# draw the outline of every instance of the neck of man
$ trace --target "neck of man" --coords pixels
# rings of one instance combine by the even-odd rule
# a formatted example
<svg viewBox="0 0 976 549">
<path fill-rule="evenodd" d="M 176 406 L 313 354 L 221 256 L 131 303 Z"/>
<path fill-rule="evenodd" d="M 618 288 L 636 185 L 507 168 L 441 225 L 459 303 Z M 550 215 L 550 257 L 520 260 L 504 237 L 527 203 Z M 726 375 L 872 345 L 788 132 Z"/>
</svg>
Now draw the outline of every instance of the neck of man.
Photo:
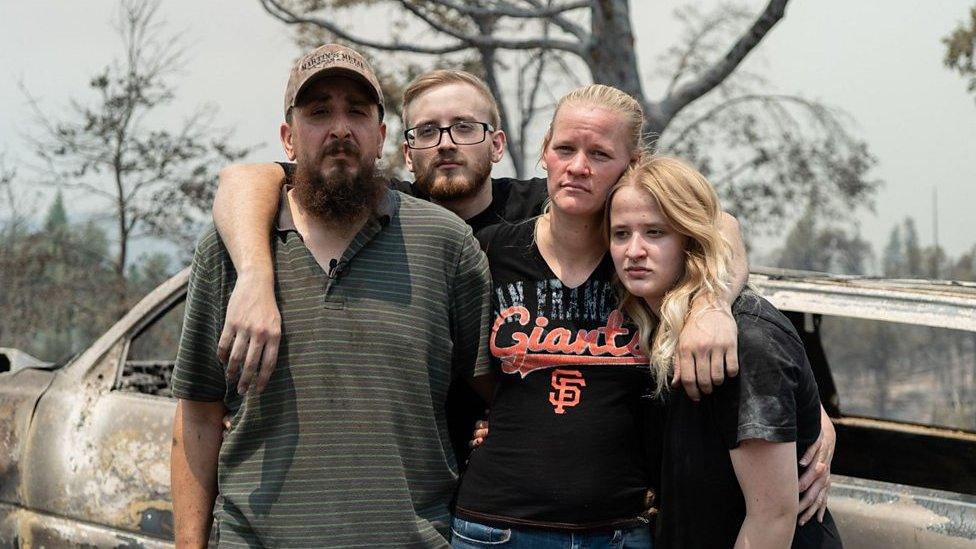
<svg viewBox="0 0 976 549">
<path fill-rule="evenodd" d="M 492 183 L 489 176 L 479 187 L 478 191 L 475 195 L 460 199 L 441 201 L 433 199 L 431 201 L 451 211 L 464 220 L 468 220 L 485 211 L 491 205 L 493 197 Z"/>
<path fill-rule="evenodd" d="M 306 245 L 320 264 L 327 265 L 330 260 L 334 258 L 338 259 L 355 235 L 360 231 L 372 212 L 366 209 L 351 222 L 345 220 L 325 219 L 319 216 L 312 215 L 301 203 L 292 188 L 288 192 L 288 204 L 294 225 Z"/>
<path fill-rule="evenodd" d="M 545 248 L 556 257 L 563 260 L 576 260 L 584 262 L 596 261 L 604 255 L 607 249 L 607 245 L 602 234 L 602 215 L 587 217 L 568 215 L 561 213 L 556 208 L 552 208 L 539 220 L 538 245 Z"/>
</svg>

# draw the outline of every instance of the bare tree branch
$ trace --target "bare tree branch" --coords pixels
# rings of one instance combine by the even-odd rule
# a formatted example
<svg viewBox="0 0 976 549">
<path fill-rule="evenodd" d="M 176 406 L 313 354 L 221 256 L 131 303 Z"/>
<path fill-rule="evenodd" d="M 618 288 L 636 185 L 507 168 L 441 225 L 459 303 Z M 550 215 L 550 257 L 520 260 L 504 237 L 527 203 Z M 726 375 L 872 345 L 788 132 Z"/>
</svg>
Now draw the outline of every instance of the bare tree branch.
<svg viewBox="0 0 976 549">
<path fill-rule="evenodd" d="M 522 8 L 507 2 L 497 2 L 491 7 L 483 7 L 475 6 L 450 0 L 424 0 L 430 3 L 439 5 L 453 10 L 460 14 L 475 17 L 485 16 L 521 18 L 552 18 L 567 12 L 589 7 L 592 0 L 579 0 L 565 4 L 544 7 L 531 0 L 527 2 L 537 8 L 533 10 Z"/>
<path fill-rule="evenodd" d="M 588 43 L 591 37 L 591 33 L 582 26 L 575 23 L 566 18 L 564 14 L 558 14 L 553 16 L 544 18 L 547 22 L 574 36 L 583 44 Z M 524 0 L 535 8 L 540 10 L 550 8 L 552 0 L 547 0 L 545 4 L 538 0 Z M 580 2 L 581 5 L 576 9 L 589 7 L 593 0 L 586 2 Z"/>
<path fill-rule="evenodd" d="M 423 10 L 418 7 L 410 0 L 399 0 L 399 3 L 409 12 L 421 20 L 435 30 L 447 35 L 458 39 L 462 41 L 470 43 L 474 35 L 462 33 L 458 30 L 442 24 L 426 14 Z"/>
<path fill-rule="evenodd" d="M 531 49 L 543 48 L 561 50 L 581 55 L 582 49 L 580 43 L 564 40 L 551 39 L 545 40 L 534 38 L 506 40 L 484 35 L 463 34 L 458 31 L 444 27 L 436 29 L 460 41 L 457 43 L 437 48 L 422 47 L 398 42 L 379 42 L 355 36 L 346 32 L 337 25 L 321 17 L 301 16 L 285 7 L 277 0 L 259 0 L 266 11 L 273 16 L 286 23 L 291 24 L 308 23 L 322 28 L 342 39 L 366 47 L 387 51 L 400 51 L 419 54 L 442 55 L 461 51 L 472 48 Z M 430 21 L 422 18 L 426 23 Z"/>
<path fill-rule="evenodd" d="M 664 119 L 662 127 L 679 111 L 690 103 L 712 90 L 734 71 L 745 58 L 763 39 L 766 35 L 783 17 L 788 0 L 770 0 L 765 9 L 751 26 L 730 49 L 722 59 L 718 61 L 695 80 L 681 87 L 655 105 L 656 109 Z"/>
<path fill-rule="evenodd" d="M 740 16 L 745 16 L 746 12 L 744 9 L 736 9 L 732 7 L 726 7 L 719 10 L 710 17 L 704 19 L 699 26 L 695 27 L 693 23 L 689 23 L 690 36 L 684 39 L 685 43 L 678 60 L 677 66 L 674 71 L 664 95 L 666 97 L 671 95 L 682 77 L 686 76 L 688 72 L 695 70 L 695 63 L 691 59 L 700 57 L 702 48 L 705 47 L 705 40 L 716 31 L 732 22 L 737 22 Z M 688 15 L 679 13 L 679 17 L 687 20 Z"/>
<path fill-rule="evenodd" d="M 751 94 L 730 99 L 712 107 L 704 113 L 697 117 L 683 128 L 681 132 L 674 139 L 670 139 L 670 143 L 683 143 L 688 136 L 699 128 L 699 126 L 715 117 L 720 112 L 730 108 L 738 104 L 753 101 L 771 99 L 782 99 L 787 100 L 800 99 L 793 96 L 786 96 Z"/>
<path fill-rule="evenodd" d="M 347 33 L 337 25 L 323 18 L 302 16 L 283 6 L 281 2 L 274 0 L 259 0 L 263 8 L 272 16 L 288 24 L 310 24 L 324 29 L 341 39 L 363 47 L 367 47 L 385 51 L 402 51 L 412 53 L 435 55 L 442 55 L 462 51 L 469 48 L 470 44 L 462 43 L 457 43 L 447 46 L 436 48 L 421 47 L 402 43 L 396 41 L 387 43 L 370 40 Z"/>
<path fill-rule="evenodd" d="M 531 79 L 531 87 L 526 95 L 525 88 L 526 74 L 533 64 L 530 60 L 519 72 L 517 84 L 518 90 L 517 95 L 520 109 L 519 144 L 520 155 L 524 158 L 526 150 L 525 145 L 525 138 L 528 132 L 528 128 L 537 112 L 537 97 L 543 81 L 542 76 L 545 70 L 548 54 L 544 50 L 534 54 L 535 70 Z"/>
</svg>

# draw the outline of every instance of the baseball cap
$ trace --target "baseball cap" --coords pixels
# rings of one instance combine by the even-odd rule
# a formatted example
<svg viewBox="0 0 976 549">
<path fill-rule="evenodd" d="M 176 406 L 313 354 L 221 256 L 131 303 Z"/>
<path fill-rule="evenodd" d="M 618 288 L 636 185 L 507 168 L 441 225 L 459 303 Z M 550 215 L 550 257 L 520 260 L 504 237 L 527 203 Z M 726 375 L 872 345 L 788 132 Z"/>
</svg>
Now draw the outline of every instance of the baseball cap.
<svg viewBox="0 0 976 549">
<path fill-rule="evenodd" d="M 384 99 L 379 83 L 372 69 L 363 57 L 357 52 L 347 47 L 337 44 L 327 44 L 317 48 L 300 58 L 292 68 L 285 93 L 284 104 L 284 110 L 286 117 L 290 108 L 294 107 L 297 98 L 307 84 L 315 78 L 327 74 L 334 74 L 348 77 L 362 82 L 371 93 L 378 104 L 381 119 L 384 113 Z"/>
</svg>

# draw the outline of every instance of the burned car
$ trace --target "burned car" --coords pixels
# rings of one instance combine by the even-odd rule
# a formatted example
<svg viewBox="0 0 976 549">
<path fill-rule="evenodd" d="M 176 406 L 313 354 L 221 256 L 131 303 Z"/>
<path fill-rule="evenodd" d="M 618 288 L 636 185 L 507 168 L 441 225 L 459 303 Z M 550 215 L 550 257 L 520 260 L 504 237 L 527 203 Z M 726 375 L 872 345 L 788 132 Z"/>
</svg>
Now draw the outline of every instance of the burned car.
<svg viewBox="0 0 976 549">
<path fill-rule="evenodd" d="M 804 341 L 827 411 L 833 416 L 838 435 L 830 505 L 847 547 L 955 548 L 976 546 L 976 285 L 970 284 L 854 278 L 785 271 L 764 270 L 754 273 L 750 282 L 790 317 Z M 171 547 L 174 532 L 169 484 L 169 447 L 175 403 L 168 388 L 177 346 L 188 273 L 183 271 L 153 291 L 84 352 L 62 366 L 47 364 L 5 348 L 0 354 L 0 409 L 0 547 L 122 546 L 127 547 Z"/>
<path fill-rule="evenodd" d="M 175 355 L 189 270 L 184 270 L 150 293 L 86 350 L 63 366 L 41 365 L 16 367 L 0 375 L 0 547 L 172 547 L 173 534 L 172 508 L 169 485 L 169 450 L 176 402 L 170 395 L 168 383 Z M 169 356 L 152 356 L 160 348 L 169 350 Z"/>
</svg>

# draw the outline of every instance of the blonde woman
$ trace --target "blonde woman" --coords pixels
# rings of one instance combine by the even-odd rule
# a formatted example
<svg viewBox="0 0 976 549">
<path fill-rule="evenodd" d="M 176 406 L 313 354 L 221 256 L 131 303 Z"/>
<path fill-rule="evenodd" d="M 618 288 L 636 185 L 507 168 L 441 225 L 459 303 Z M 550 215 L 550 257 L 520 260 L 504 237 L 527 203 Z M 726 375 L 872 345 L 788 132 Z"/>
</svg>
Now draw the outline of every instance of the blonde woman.
<svg viewBox="0 0 976 549">
<path fill-rule="evenodd" d="M 651 359 L 656 393 L 665 395 L 667 402 L 661 489 L 660 546 L 685 548 L 758 547 L 838 547 L 842 546 L 830 514 L 796 527 L 798 459 L 817 439 L 821 428 L 821 410 L 816 383 L 802 344 L 789 321 L 765 300 L 746 291 L 733 304 L 732 311 L 738 326 L 741 373 L 696 404 L 681 391 L 668 392 L 666 381 L 673 372 L 677 336 L 689 318 L 689 303 L 694 299 L 714 300 L 726 293 L 730 249 L 716 226 L 720 210 L 714 190 L 700 173 L 678 160 L 655 156 L 632 168 L 609 193 L 606 219 L 610 251 L 621 287 L 621 310 L 638 326 L 640 347 Z"/>
</svg>

